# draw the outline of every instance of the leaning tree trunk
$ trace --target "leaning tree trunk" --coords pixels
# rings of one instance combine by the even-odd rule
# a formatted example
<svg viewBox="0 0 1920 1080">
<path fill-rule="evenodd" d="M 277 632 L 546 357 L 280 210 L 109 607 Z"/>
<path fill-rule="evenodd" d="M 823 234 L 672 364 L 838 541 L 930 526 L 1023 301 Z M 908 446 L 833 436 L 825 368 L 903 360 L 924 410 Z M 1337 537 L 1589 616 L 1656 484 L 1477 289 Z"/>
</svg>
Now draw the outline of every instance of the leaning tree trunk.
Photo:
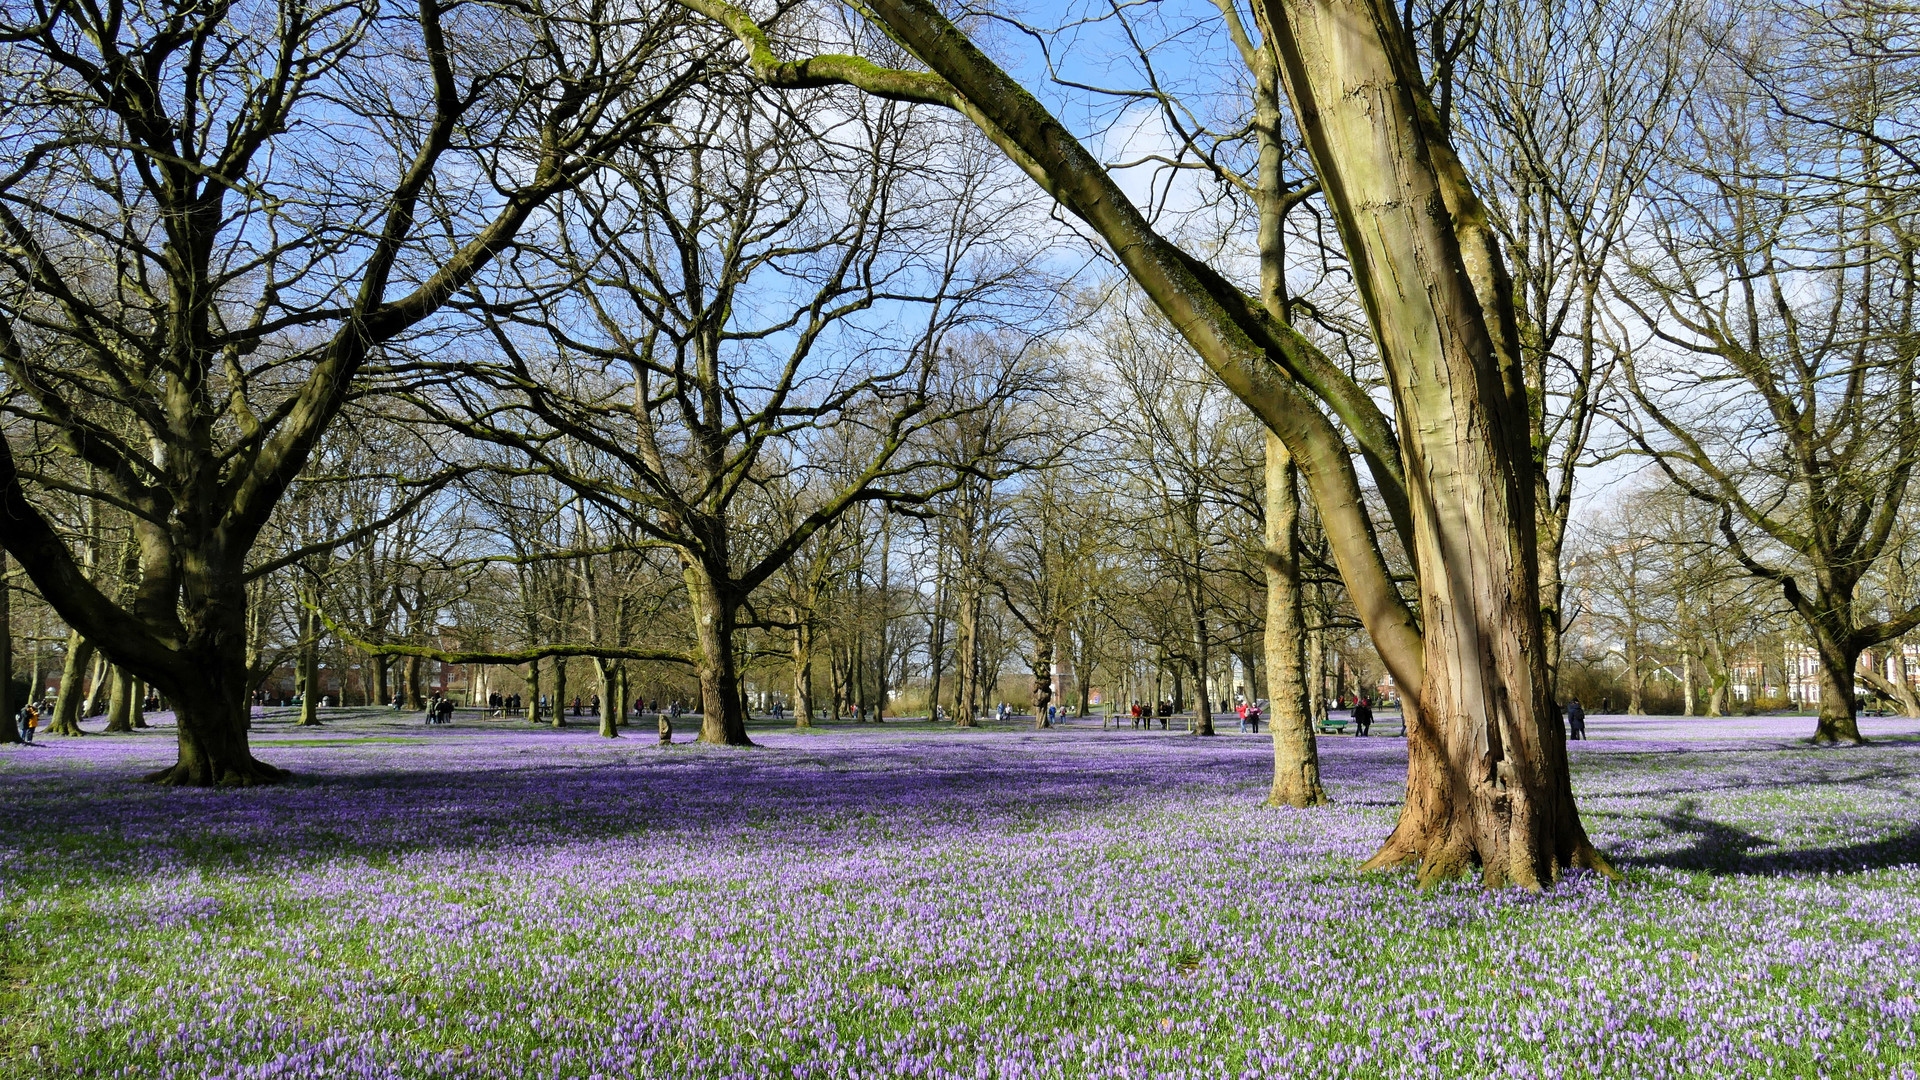
<svg viewBox="0 0 1920 1080">
<path fill-rule="evenodd" d="M 107 715 L 108 719 L 105 731 L 115 733 L 131 732 L 133 728 L 132 722 L 133 694 L 136 682 L 130 673 L 116 665 L 111 668 L 109 676 L 111 680 Z"/>
<path fill-rule="evenodd" d="M 1330 802 L 1322 784 L 1305 678 L 1306 657 L 1303 597 L 1299 580 L 1298 493 L 1293 462 L 1279 438 L 1271 433 L 1266 436 L 1266 486 L 1265 559 L 1268 589 L 1265 649 L 1275 771 L 1268 804 L 1303 807 Z"/>
<path fill-rule="evenodd" d="M 1822 642 L 1816 650 L 1820 661 L 1821 691 L 1817 727 L 1812 741 L 1818 744 L 1846 743 L 1861 744 L 1867 741 L 1860 733 L 1857 720 L 1857 703 L 1854 684 L 1854 675 L 1860 652 L 1829 642 Z"/>
<path fill-rule="evenodd" d="M 739 680 L 733 639 L 739 610 L 732 596 L 716 581 L 714 575 L 692 559 L 685 564 L 685 577 L 692 606 L 700 655 L 699 674 L 702 702 L 702 727 L 697 741 L 718 745 L 747 746 L 753 744 L 748 736 L 738 688 Z"/>
<path fill-rule="evenodd" d="M 49 728 L 51 732 L 63 735 L 78 735 L 83 733 L 79 725 L 82 702 L 86 695 L 85 677 L 95 651 L 94 644 L 76 631 L 69 631 L 60 685 L 53 716 Z"/>
<path fill-rule="evenodd" d="M 1287 89 L 1374 329 L 1399 419 L 1422 622 L 1423 675 L 1408 723 L 1409 772 L 1406 803 L 1394 831 L 1368 867 L 1418 863 L 1423 885 L 1459 876 L 1478 863 L 1488 886 L 1542 887 L 1568 866 L 1606 867 L 1586 837 L 1572 798 L 1564 740 L 1546 675 L 1524 390 L 1508 279 L 1484 214 L 1425 94 L 1423 77 L 1394 7 L 1385 0 L 1265 0 Z"/>
</svg>

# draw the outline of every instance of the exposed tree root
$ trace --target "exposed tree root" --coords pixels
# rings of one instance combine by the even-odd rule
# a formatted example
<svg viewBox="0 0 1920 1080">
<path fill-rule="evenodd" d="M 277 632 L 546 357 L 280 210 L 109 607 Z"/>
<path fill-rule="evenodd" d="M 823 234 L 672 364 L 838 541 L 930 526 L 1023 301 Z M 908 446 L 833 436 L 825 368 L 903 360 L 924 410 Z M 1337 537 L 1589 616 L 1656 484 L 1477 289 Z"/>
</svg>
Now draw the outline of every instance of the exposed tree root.
<svg viewBox="0 0 1920 1080">
<path fill-rule="evenodd" d="M 247 787 L 271 785 L 285 782 L 293 776 L 290 771 L 273 766 L 249 757 L 242 764 L 210 766 L 206 762 L 191 763 L 183 761 L 144 776 L 143 782 L 172 787 Z"/>
</svg>

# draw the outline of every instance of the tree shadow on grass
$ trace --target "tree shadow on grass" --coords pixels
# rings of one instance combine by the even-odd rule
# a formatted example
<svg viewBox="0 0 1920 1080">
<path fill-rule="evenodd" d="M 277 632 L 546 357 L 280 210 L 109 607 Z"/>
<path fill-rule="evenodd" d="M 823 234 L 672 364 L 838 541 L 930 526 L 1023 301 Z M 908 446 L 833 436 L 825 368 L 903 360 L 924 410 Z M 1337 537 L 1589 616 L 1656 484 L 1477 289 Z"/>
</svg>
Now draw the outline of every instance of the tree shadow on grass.
<svg viewBox="0 0 1920 1080">
<path fill-rule="evenodd" d="M 1902 865 L 1920 864 L 1920 824 L 1910 825 L 1893 835 L 1859 843 L 1811 848 L 1781 847 L 1776 842 L 1732 824 L 1717 821 L 1699 815 L 1699 800 L 1688 798 L 1657 819 L 1674 835 L 1688 835 L 1693 841 L 1681 850 L 1652 855 L 1620 857 L 1615 861 L 1624 866 L 1655 866 L 1736 876 L 1778 876 L 1824 873 L 1858 873 Z"/>
</svg>

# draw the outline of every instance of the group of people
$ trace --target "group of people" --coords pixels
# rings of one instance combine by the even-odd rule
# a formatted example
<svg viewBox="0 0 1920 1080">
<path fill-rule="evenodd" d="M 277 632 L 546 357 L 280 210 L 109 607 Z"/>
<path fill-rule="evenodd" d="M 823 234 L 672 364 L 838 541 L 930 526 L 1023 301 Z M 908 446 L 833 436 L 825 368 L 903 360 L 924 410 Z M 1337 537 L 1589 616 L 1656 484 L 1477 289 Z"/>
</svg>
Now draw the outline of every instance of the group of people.
<svg viewBox="0 0 1920 1080">
<path fill-rule="evenodd" d="M 52 703 L 50 699 L 44 699 L 40 701 L 27 701 L 17 712 L 14 719 L 16 730 L 21 740 L 28 744 L 33 744 L 36 732 L 45 725 L 46 719 L 52 715 Z"/>
<path fill-rule="evenodd" d="M 455 708 L 455 703 L 451 697 L 436 694 L 429 698 L 424 714 L 426 725 L 446 725 L 451 723 Z"/>
<path fill-rule="evenodd" d="M 1239 731 L 1244 732 L 1258 733 L 1262 715 L 1261 711 L 1257 703 L 1244 701 L 1236 704 L 1235 711 L 1239 719 Z"/>
<path fill-rule="evenodd" d="M 1156 705 L 1133 702 L 1128 709 L 1132 729 L 1151 729 L 1155 718 L 1159 719 L 1161 728 L 1166 729 L 1173 710 L 1171 702 L 1163 700 Z"/>
</svg>

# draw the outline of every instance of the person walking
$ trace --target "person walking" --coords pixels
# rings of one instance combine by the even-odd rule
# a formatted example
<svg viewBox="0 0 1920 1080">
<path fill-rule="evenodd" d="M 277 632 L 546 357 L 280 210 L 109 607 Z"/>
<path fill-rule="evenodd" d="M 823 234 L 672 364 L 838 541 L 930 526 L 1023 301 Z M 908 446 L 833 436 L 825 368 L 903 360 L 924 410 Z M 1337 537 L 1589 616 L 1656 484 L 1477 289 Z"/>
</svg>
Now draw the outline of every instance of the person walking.
<svg viewBox="0 0 1920 1080">
<path fill-rule="evenodd" d="M 39 720 L 39 713 L 33 704 L 30 702 L 23 705 L 17 715 L 17 725 L 24 743 L 30 745 L 34 742 L 34 736 Z"/>
<path fill-rule="evenodd" d="M 1373 715 L 1371 708 L 1368 702 L 1364 697 L 1360 697 L 1356 701 L 1351 714 L 1355 724 L 1357 736 L 1369 736 Z"/>
<path fill-rule="evenodd" d="M 1569 738 L 1577 740 L 1585 740 L 1586 716 L 1584 709 L 1577 697 L 1569 702 L 1566 708 L 1566 717 Z"/>
</svg>

